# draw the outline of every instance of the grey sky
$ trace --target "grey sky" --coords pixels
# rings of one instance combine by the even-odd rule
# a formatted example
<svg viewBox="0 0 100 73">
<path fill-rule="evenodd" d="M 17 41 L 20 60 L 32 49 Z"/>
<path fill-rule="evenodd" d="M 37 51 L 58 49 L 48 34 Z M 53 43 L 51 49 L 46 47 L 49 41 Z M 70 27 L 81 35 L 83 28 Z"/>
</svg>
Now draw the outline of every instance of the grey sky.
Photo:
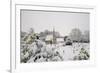
<svg viewBox="0 0 100 73">
<path fill-rule="evenodd" d="M 34 31 L 38 33 L 47 29 L 48 30 L 52 31 L 53 30 L 53 26 L 54 27 L 56 31 L 60 32 L 61 35 L 68 35 L 71 31 L 73 28 L 79 28 L 83 33 L 85 30 L 89 30 L 89 14 L 87 13 L 81 13 L 65 12 L 57 12 L 41 11 L 35 11 L 21 10 L 21 30 L 25 32 L 28 32 L 30 28 L 34 28 Z"/>
</svg>

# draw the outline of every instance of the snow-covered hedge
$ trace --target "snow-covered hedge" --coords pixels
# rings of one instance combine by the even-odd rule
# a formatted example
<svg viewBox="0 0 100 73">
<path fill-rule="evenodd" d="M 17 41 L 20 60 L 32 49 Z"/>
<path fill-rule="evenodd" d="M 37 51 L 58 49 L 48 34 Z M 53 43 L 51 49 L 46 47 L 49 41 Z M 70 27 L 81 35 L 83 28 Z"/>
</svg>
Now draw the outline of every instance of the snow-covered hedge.
<svg viewBox="0 0 100 73">
<path fill-rule="evenodd" d="M 24 37 L 25 39 L 26 40 L 22 39 L 21 42 L 21 62 L 25 63 L 28 62 L 28 63 L 33 62 L 37 62 L 52 61 L 61 61 L 62 59 L 59 53 L 60 52 L 55 51 L 57 50 L 54 50 L 58 48 L 51 45 L 46 45 L 44 41 L 40 40 L 35 38 L 37 36 L 33 35 L 35 36 L 31 35 L 28 35 Z M 30 37 L 34 37 L 34 38 L 30 38 Z M 33 40 L 35 41 L 30 41 Z"/>
</svg>

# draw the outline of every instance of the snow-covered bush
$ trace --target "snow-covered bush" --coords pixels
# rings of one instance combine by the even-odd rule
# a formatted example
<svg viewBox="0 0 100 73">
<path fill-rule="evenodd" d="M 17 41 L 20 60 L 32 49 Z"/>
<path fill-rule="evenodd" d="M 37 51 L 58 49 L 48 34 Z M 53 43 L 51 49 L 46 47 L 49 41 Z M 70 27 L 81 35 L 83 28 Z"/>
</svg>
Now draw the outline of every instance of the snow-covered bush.
<svg viewBox="0 0 100 73">
<path fill-rule="evenodd" d="M 74 60 L 88 60 L 89 58 L 90 57 L 88 52 L 86 52 L 88 51 L 83 48 L 82 47 L 78 55 L 74 57 Z"/>
<path fill-rule="evenodd" d="M 43 41 L 38 38 L 37 40 L 36 34 L 35 36 L 32 32 L 31 34 L 27 34 L 23 37 L 21 37 L 21 62 L 25 63 L 29 62 L 27 63 L 34 62 L 38 62 L 53 61 L 58 61 L 62 60 L 61 56 L 60 56 L 59 52 L 55 51 L 57 50 L 54 50 L 58 48 L 52 44 L 53 45 L 49 44 L 51 45 L 48 45 Z"/>
<path fill-rule="evenodd" d="M 52 44 L 48 44 L 44 41 L 40 39 L 38 35 L 35 34 L 37 33 L 30 32 L 32 33 L 27 34 L 29 33 L 25 33 L 21 38 L 21 46 L 20 53 L 21 51 L 20 55 L 21 63 L 28 63 L 37 62 L 41 62 L 56 61 L 71 60 L 88 60 L 89 58 L 89 45 L 88 43 L 84 44 L 86 43 L 79 43 L 75 42 L 77 43 L 70 42 L 73 44 L 69 45 L 65 45 L 66 41 L 65 42 L 53 44 L 52 42 Z M 68 42 L 71 40 L 67 41 Z"/>
</svg>

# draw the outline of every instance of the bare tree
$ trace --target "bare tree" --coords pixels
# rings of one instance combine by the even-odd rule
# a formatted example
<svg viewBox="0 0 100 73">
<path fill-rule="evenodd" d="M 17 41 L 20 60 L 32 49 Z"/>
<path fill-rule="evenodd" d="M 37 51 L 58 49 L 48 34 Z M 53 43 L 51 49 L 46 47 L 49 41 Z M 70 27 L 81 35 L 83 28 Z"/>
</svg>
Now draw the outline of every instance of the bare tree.
<svg viewBox="0 0 100 73">
<path fill-rule="evenodd" d="M 89 31 L 88 30 L 84 32 L 84 37 L 83 37 L 85 42 L 89 42 L 90 40 Z"/>
<path fill-rule="evenodd" d="M 81 29 L 76 28 L 72 29 L 72 30 L 70 34 L 70 38 L 75 42 L 77 42 L 81 41 L 82 34 L 80 30 Z"/>
<path fill-rule="evenodd" d="M 34 33 L 34 29 L 32 28 L 30 28 L 29 31 L 30 35 L 32 33 Z"/>
</svg>

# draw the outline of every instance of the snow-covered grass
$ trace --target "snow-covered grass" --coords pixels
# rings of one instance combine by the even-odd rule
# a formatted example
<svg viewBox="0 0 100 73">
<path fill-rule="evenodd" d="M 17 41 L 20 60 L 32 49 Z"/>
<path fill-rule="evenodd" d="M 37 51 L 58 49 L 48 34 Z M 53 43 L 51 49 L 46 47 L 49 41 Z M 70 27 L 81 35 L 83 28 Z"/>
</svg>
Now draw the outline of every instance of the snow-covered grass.
<svg viewBox="0 0 100 73">
<path fill-rule="evenodd" d="M 89 55 L 89 43 L 74 43 L 71 45 L 62 46 L 61 43 L 57 45 L 59 47 L 55 50 L 59 51 L 60 55 L 62 56 L 64 61 L 70 60 L 74 60 L 74 59 L 74 57 L 78 57 L 82 49 L 88 53 Z M 77 59 L 75 59 L 75 60 L 79 60 Z M 82 52 L 81 54 L 83 54 Z"/>
<path fill-rule="evenodd" d="M 42 62 L 57 61 L 61 61 L 76 60 L 88 60 L 89 58 L 89 43 L 74 43 L 71 45 L 62 45 L 65 43 L 51 44 L 45 44 L 42 40 L 40 44 L 40 41 L 37 46 L 36 42 L 34 42 L 31 44 L 26 44 L 28 45 L 23 44 L 23 48 L 21 45 L 22 49 L 21 47 L 21 62 L 27 63 L 28 61 L 28 63 L 37 62 Z"/>
</svg>

